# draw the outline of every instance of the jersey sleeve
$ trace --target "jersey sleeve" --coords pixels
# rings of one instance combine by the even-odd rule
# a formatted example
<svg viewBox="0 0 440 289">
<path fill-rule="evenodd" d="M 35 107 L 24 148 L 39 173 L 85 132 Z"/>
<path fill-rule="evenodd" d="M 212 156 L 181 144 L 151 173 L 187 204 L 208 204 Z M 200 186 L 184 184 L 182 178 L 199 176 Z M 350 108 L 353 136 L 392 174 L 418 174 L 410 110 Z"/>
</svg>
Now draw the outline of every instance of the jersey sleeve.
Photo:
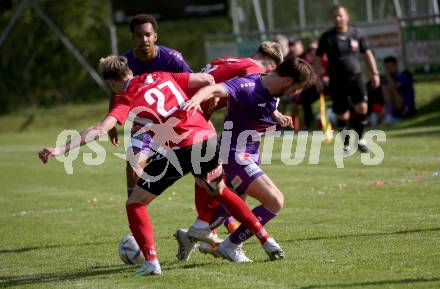
<svg viewBox="0 0 440 289">
<path fill-rule="evenodd" d="M 358 29 L 359 41 L 359 48 L 361 53 L 365 53 L 369 48 L 369 45 L 367 37 L 364 34 L 360 29 Z"/>
<path fill-rule="evenodd" d="M 243 76 L 249 75 L 251 74 L 255 74 L 262 73 L 262 69 L 257 65 L 250 65 L 245 68 L 245 74 Z"/>
<path fill-rule="evenodd" d="M 323 33 L 325 34 L 322 34 L 319 40 L 318 48 L 316 52 L 316 55 L 321 57 L 322 56 L 326 53 L 327 49 L 327 33 Z"/>
<path fill-rule="evenodd" d="M 108 114 L 108 116 L 112 116 L 116 118 L 119 124 L 124 124 L 127 117 L 131 109 L 131 103 L 128 97 L 127 96 L 119 95 L 114 95 L 112 105 Z"/>
<path fill-rule="evenodd" d="M 189 89 L 189 83 L 190 73 L 186 72 L 182 72 L 184 73 L 170 73 L 171 76 L 184 91 L 185 89 L 185 91 Z"/>
<path fill-rule="evenodd" d="M 241 106 L 243 107 L 247 107 L 247 103 L 255 99 L 251 97 L 251 93 L 255 86 L 255 83 L 246 78 L 233 78 L 235 79 L 228 80 L 222 83 L 228 94 L 229 98 L 233 100 Z"/>
<path fill-rule="evenodd" d="M 170 69 L 169 71 L 177 73 L 182 72 L 186 72 L 190 73 L 194 72 L 192 70 L 187 63 L 180 52 L 173 50 L 169 52 L 172 56 L 170 63 Z"/>
</svg>

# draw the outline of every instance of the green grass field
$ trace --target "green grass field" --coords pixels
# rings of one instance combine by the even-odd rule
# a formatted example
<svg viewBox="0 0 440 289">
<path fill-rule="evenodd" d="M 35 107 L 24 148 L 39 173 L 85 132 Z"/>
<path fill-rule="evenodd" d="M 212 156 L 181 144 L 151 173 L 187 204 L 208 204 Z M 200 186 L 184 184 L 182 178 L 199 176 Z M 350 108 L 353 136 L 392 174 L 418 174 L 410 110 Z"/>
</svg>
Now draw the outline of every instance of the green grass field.
<svg viewBox="0 0 440 289">
<path fill-rule="evenodd" d="M 175 259 L 176 242 L 172 236 L 176 228 L 189 226 L 195 218 L 192 177 L 186 177 L 168 190 L 150 207 L 163 275 L 144 278 L 133 278 L 132 273 L 137 268 L 121 264 L 116 248 L 120 239 L 128 230 L 124 207 L 125 189 L 124 162 L 112 154 L 123 150 L 104 143 L 107 150 L 107 160 L 100 166 L 84 166 L 81 153 L 88 152 L 87 148 L 81 150 L 80 158 L 74 162 L 74 175 L 67 175 L 61 163 L 53 160 L 44 167 L 37 158 L 37 150 L 43 146 L 54 145 L 57 134 L 64 128 L 79 129 L 99 119 L 106 111 L 105 102 L 87 106 L 65 107 L 25 112 L 0 118 L 0 287 L 5 288 L 294 288 L 309 289 L 332 288 L 440 288 L 440 175 L 440 86 L 429 83 L 417 84 L 419 115 L 388 130 L 386 143 L 379 143 L 385 153 L 385 160 L 380 166 L 365 166 L 361 164 L 359 153 L 345 161 L 345 169 L 337 169 L 333 157 L 333 146 L 323 145 L 319 165 L 309 165 L 306 160 L 298 166 L 284 166 L 280 160 L 280 142 L 276 143 L 273 164 L 263 167 L 285 194 L 286 203 L 281 215 L 266 227 L 285 250 L 286 260 L 270 263 L 255 239 L 250 240 L 245 247 L 248 256 L 255 260 L 252 264 L 236 264 L 195 253 L 190 261 L 183 263 Z"/>
</svg>

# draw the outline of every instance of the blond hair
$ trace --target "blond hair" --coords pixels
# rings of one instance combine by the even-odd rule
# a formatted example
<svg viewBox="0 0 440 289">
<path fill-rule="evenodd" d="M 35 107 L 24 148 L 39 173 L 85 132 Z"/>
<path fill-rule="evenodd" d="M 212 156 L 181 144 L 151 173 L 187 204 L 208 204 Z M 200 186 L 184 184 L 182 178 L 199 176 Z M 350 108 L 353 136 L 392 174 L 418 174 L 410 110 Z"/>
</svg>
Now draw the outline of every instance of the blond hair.
<svg viewBox="0 0 440 289">
<path fill-rule="evenodd" d="M 278 65 L 283 61 L 283 55 L 282 46 L 278 43 L 269 41 L 265 41 L 260 44 L 260 45 L 257 50 L 257 53 L 263 56 L 267 57 L 271 59 Z"/>
<path fill-rule="evenodd" d="M 104 58 L 101 58 L 99 62 L 99 68 L 105 80 L 113 79 L 114 80 L 120 80 L 126 75 L 130 73 L 130 69 L 128 65 L 128 59 L 124 56 L 119 56 L 111 55 Z"/>
</svg>

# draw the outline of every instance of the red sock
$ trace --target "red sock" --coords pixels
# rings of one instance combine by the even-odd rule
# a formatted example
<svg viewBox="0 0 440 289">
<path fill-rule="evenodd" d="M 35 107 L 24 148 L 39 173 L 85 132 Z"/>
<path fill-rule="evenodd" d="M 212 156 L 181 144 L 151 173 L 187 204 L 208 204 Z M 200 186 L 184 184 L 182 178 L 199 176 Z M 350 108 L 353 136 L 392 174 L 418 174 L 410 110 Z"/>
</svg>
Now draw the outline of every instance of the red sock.
<svg viewBox="0 0 440 289">
<path fill-rule="evenodd" d="M 153 229 L 147 210 L 146 205 L 138 203 L 133 203 L 126 207 L 129 225 L 132 233 L 142 252 L 146 260 L 151 261 L 157 259 L 157 257 L 154 240 Z"/>
<path fill-rule="evenodd" d="M 210 197 L 205 188 L 202 187 L 196 183 L 195 184 L 195 189 L 194 187 L 195 195 L 195 203 L 196 209 L 198 213 L 202 212 L 205 209 L 209 202 Z"/>
<path fill-rule="evenodd" d="M 231 214 L 234 217 L 241 223 L 249 229 L 259 240 L 261 244 L 265 243 L 267 239 L 271 237 L 267 232 L 247 205 L 245 201 L 244 201 L 237 195 L 226 187 L 225 187 L 218 198 L 225 207 Z"/>
</svg>

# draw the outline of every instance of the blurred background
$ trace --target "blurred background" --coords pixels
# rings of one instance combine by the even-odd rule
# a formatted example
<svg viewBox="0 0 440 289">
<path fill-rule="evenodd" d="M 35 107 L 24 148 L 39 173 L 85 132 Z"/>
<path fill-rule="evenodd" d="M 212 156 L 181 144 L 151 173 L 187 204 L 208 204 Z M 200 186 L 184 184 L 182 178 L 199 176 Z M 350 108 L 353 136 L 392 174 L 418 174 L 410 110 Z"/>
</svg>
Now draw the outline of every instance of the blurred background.
<svg viewBox="0 0 440 289">
<path fill-rule="evenodd" d="M 439 79 L 440 65 L 440 21 L 438 0 L 254 0 L 214 0 L 206 1 L 189 0 L 185 1 L 173 0 L 163 1 L 121 0 L 0 0 L 0 115 L 26 108 L 46 107 L 59 104 L 92 102 L 108 97 L 108 89 L 96 73 L 98 58 L 113 53 L 119 53 L 133 46 L 128 25 L 131 16 L 140 13 L 154 14 L 159 22 L 158 43 L 181 51 L 193 70 L 198 71 L 211 59 L 223 55 L 246 56 L 254 51 L 261 40 L 272 40 L 280 34 L 302 40 L 305 47 L 325 30 L 332 26 L 329 12 L 332 5 L 339 3 L 346 6 L 351 14 L 352 23 L 362 28 L 367 35 L 382 72 L 382 58 L 391 55 L 397 57 L 400 69 L 408 69 L 418 81 Z"/>
</svg>

